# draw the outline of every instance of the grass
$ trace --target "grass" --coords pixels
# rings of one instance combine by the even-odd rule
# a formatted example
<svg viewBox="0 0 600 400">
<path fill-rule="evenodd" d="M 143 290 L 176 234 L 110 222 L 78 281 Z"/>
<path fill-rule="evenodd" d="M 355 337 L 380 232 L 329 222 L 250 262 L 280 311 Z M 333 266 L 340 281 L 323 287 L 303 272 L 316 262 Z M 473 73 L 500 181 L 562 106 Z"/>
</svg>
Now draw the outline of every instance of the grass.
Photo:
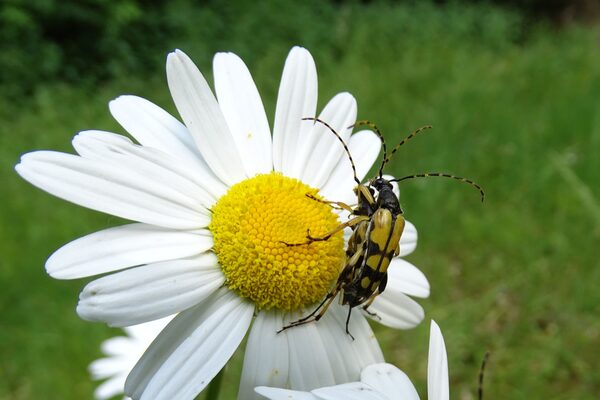
<svg viewBox="0 0 600 400">
<path fill-rule="evenodd" d="M 485 6 L 393 6 L 376 3 L 315 11 L 303 9 L 302 17 L 310 19 L 316 28 L 295 31 L 264 47 L 248 62 L 272 116 L 282 62 L 291 44 L 307 45 L 315 56 L 319 72 L 320 105 L 337 92 L 347 89 L 359 99 L 359 117 L 376 121 L 391 144 L 416 127 L 432 123 L 434 129 L 401 149 L 388 170 L 396 175 L 439 170 L 470 177 L 484 186 L 487 198 L 483 206 L 469 187 L 434 179 L 404 184 L 401 199 L 407 218 L 419 227 L 419 248 L 408 259 L 423 270 L 431 281 L 432 296 L 423 303 L 427 317 L 436 320 L 444 333 L 449 354 L 452 399 L 476 399 L 478 366 L 486 350 L 492 351 L 485 376 L 485 398 L 594 399 L 600 397 L 600 379 L 597 350 L 600 346 L 600 265 L 597 254 L 600 232 L 600 71 L 599 31 L 592 27 L 571 26 L 558 31 L 538 26 L 523 31 L 518 15 Z M 87 233 L 121 223 L 119 219 L 77 207 L 48 196 L 19 179 L 12 169 L 20 154 L 35 149 L 69 150 L 69 140 L 77 130 L 92 128 L 121 131 L 111 119 L 105 104 L 121 93 L 137 93 L 173 111 L 161 70 L 154 80 L 124 79 L 95 88 L 55 85 L 42 88 L 20 108 L 4 100 L 0 145 L 0 177 L 3 187 L 0 211 L 0 399 L 62 398 L 90 398 L 94 387 L 84 368 L 100 354 L 99 342 L 120 331 L 79 320 L 74 310 L 83 281 L 64 282 L 50 279 L 43 271 L 44 260 L 60 245 Z M 406 333 L 375 327 L 387 359 L 407 372 L 425 398 L 428 323 Z M 234 398 L 242 357 L 238 351 L 225 377 L 225 399 Z M 254 49 L 233 33 L 219 40 L 222 47 L 245 56 Z M 190 54 L 207 72 L 211 56 L 190 43 Z M 264 38 L 284 25 L 286 15 L 278 26 L 244 26 Z"/>
</svg>

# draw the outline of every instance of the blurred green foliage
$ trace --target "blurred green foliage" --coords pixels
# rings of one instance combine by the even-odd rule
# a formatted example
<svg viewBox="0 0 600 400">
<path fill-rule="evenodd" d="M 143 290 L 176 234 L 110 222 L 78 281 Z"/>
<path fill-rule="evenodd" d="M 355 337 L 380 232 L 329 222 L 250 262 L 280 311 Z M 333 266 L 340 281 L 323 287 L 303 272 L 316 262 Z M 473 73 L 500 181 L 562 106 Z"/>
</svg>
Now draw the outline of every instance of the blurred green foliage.
<svg viewBox="0 0 600 400">
<path fill-rule="evenodd" d="M 189 0 L 159 1 L 141 0 L 111 1 L 107 0 L 9 0 L 0 4 L 0 87 L 2 92 L 15 98 L 31 94 L 34 89 L 50 82 L 62 81 L 96 85 L 109 79 L 135 73 L 139 77 L 146 76 L 164 61 L 165 54 L 175 47 L 184 45 L 198 52 L 212 53 L 232 43 L 243 43 L 247 54 L 258 59 L 268 49 L 279 47 L 293 38 L 303 36 L 309 45 L 319 43 L 325 52 L 329 47 L 328 38 L 336 39 L 330 35 L 332 27 L 325 23 L 312 24 L 315 13 L 325 21 L 335 19 L 336 8 L 333 3 L 311 0 L 292 5 L 290 1 L 282 0 L 255 3 L 240 0 L 228 2 L 214 1 L 196 2 Z M 282 10 L 293 7 L 294 15 L 284 19 L 280 17 Z"/>
<path fill-rule="evenodd" d="M 445 335 L 449 356 L 452 399 L 475 399 L 479 363 L 486 349 L 492 351 L 485 378 L 485 399 L 599 399 L 600 377 L 597 350 L 600 346 L 600 263 L 597 256 L 600 237 L 600 30 L 593 26 L 568 25 L 556 30 L 546 24 L 532 25 L 525 14 L 486 4 L 412 2 L 400 5 L 389 2 L 352 3 L 272 1 L 253 4 L 243 1 L 194 3 L 177 0 L 163 4 L 84 2 L 83 10 L 97 7 L 105 17 L 123 13 L 121 23 L 93 16 L 88 29 L 101 36 L 82 40 L 84 52 L 66 53 L 66 49 L 46 39 L 44 28 L 31 15 L 33 7 L 52 21 L 59 2 L 1 3 L 2 15 L 12 21 L 11 28 L 2 24 L 2 79 L 14 92 L 3 89 L 0 99 L 0 181 L 3 185 L 0 206 L 0 399 L 89 399 L 94 387 L 85 368 L 99 354 L 100 341 L 120 331 L 79 320 L 74 310 L 83 281 L 54 281 L 43 272 L 44 261 L 58 246 L 87 233 L 123 223 L 116 218 L 77 207 L 47 195 L 21 180 L 12 169 L 21 153 L 41 148 L 72 152 L 69 141 L 77 130 L 95 128 L 123 132 L 109 115 L 106 102 L 123 93 L 136 93 L 175 113 L 164 77 L 163 65 L 166 53 L 177 46 L 187 52 L 210 78 L 210 62 L 215 51 L 233 51 L 243 57 L 255 78 L 271 120 L 283 62 L 291 45 L 304 45 L 314 56 L 318 67 L 320 104 L 344 89 L 357 96 L 360 117 L 376 121 L 391 144 L 416 127 L 431 123 L 435 129 L 399 151 L 388 172 L 395 174 L 440 170 L 471 177 L 483 185 L 488 195 L 482 207 L 475 193 L 451 182 L 424 180 L 403 185 L 401 198 L 407 218 L 420 230 L 419 248 L 408 259 L 424 271 L 432 284 L 432 297 L 423 302 L 427 318 L 435 318 Z M 375 328 L 387 358 L 407 372 L 425 397 L 428 325 L 406 332 Z M 243 353 L 237 352 L 226 376 L 225 399 L 234 399 Z M 162 32 L 146 32 L 143 28 L 155 17 L 165 21 Z M 75 6 L 63 14 L 83 16 L 85 12 Z M 15 46 L 4 49 L 7 36 L 24 47 Z M 14 98 L 17 92 L 29 94 L 21 99 Z M 130 36 L 133 28 L 141 37 Z"/>
<path fill-rule="evenodd" d="M 83 82 L 96 84 L 125 74 L 147 75 L 163 62 L 164 56 L 171 48 L 184 44 L 201 52 L 211 53 L 233 43 L 242 43 L 250 60 L 300 35 L 309 47 L 317 45 L 326 53 L 345 48 L 342 28 L 336 25 L 338 8 L 352 9 L 361 3 L 308 0 L 291 6 L 288 0 L 261 2 L 234 1 L 224 2 L 218 0 L 198 2 L 190 0 L 127 0 L 121 1 L 99 0 L 7 0 L 0 4 L 0 87 L 3 93 L 17 97 L 29 94 L 39 85 L 55 81 Z M 551 2 L 496 0 L 537 15 L 556 15 L 565 10 L 586 2 L 582 0 L 556 0 Z M 482 29 L 465 17 L 463 28 L 489 33 L 505 38 L 503 29 Z M 281 19 L 282 11 L 289 8 L 294 14 Z M 380 2 L 381 6 L 393 7 L 393 2 Z M 510 22 L 501 18 L 494 23 L 505 24 Z M 313 23 L 315 18 L 332 23 Z M 445 6 L 451 8 L 458 3 L 451 2 Z M 423 2 L 410 1 L 416 7 Z M 471 8 L 484 9 L 485 5 Z"/>
<path fill-rule="evenodd" d="M 146 71 L 154 66 L 161 58 L 155 47 L 164 43 L 175 31 L 174 25 L 165 12 L 165 2 L 142 0 L 113 1 L 107 0 L 9 0 L 0 4 L 0 69 L 4 72 L 0 76 L 0 87 L 11 95 L 26 94 L 39 84 L 57 80 L 76 81 L 88 80 L 95 81 L 133 71 Z"/>
</svg>

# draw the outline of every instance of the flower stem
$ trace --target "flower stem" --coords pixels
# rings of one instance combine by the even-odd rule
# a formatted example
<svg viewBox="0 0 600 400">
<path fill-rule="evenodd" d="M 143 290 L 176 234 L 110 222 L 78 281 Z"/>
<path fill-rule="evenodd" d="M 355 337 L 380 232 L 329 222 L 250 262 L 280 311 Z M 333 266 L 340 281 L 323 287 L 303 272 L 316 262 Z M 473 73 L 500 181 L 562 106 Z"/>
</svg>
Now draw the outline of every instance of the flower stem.
<svg viewBox="0 0 600 400">
<path fill-rule="evenodd" d="M 206 393 L 205 399 L 218 400 L 221 387 L 222 380 L 224 375 L 225 367 L 223 367 L 219 373 L 215 376 L 209 384 Z"/>
</svg>

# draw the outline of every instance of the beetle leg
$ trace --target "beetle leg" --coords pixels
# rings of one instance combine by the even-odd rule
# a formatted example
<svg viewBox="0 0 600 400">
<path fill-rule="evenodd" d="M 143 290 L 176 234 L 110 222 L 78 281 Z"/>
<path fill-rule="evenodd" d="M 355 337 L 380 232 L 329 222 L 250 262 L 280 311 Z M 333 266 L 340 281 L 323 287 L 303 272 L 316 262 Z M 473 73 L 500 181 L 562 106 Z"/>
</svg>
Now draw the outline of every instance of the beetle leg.
<svg viewBox="0 0 600 400">
<path fill-rule="evenodd" d="M 336 209 L 342 209 L 352 213 L 354 212 L 353 208 L 345 203 L 342 202 L 332 201 L 323 200 L 316 197 L 312 194 L 307 192 L 306 196 L 310 199 L 321 203 L 326 204 Z"/>
<path fill-rule="evenodd" d="M 319 320 L 325 313 L 339 291 L 341 286 L 339 282 L 334 289 L 328 293 L 324 300 L 323 300 L 315 310 L 306 316 L 285 326 L 280 329 L 277 333 L 279 333 L 290 328 L 306 324 L 311 322 L 315 322 Z"/>
<path fill-rule="evenodd" d="M 365 312 L 370 316 L 378 319 L 381 320 L 381 318 L 375 313 L 368 310 L 368 307 L 372 304 L 375 299 L 380 293 L 379 289 L 378 289 L 370 296 L 362 307 Z"/>
<path fill-rule="evenodd" d="M 311 236 L 309 228 L 307 231 L 307 241 L 300 243 L 290 243 L 283 241 L 279 241 L 289 247 L 294 246 L 308 245 L 316 241 L 325 241 L 329 239 L 332 235 L 348 227 L 354 226 L 363 221 L 369 220 L 369 216 L 358 216 L 346 222 L 339 225 L 334 229 L 326 234 L 322 236 L 316 237 Z"/>
<path fill-rule="evenodd" d="M 355 340 L 354 336 L 349 332 L 349 324 L 351 313 L 353 307 L 349 307 L 348 313 L 345 326 L 346 326 L 346 333 L 351 337 L 353 341 Z"/>
<path fill-rule="evenodd" d="M 356 250 L 356 251 L 347 261 L 347 266 L 352 267 L 350 268 L 354 269 L 363 255 L 364 255 L 364 250 L 362 246 Z"/>
<path fill-rule="evenodd" d="M 342 224 L 341 224 L 333 230 L 324 235 L 320 236 L 314 237 L 310 235 L 310 230 L 307 230 L 307 238 L 310 242 L 319 241 L 325 241 L 329 239 L 332 235 L 346 228 L 347 227 L 351 227 L 356 225 L 361 222 L 366 221 L 371 218 L 367 216 L 357 216 Z"/>
</svg>

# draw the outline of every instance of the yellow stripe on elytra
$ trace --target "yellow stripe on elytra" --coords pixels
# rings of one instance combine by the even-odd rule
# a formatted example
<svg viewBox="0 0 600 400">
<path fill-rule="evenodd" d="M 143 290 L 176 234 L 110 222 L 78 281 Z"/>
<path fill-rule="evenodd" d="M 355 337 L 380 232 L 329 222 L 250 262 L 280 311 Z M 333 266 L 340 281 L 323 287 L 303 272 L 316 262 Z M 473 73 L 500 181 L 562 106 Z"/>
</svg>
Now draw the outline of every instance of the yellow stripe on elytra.
<svg viewBox="0 0 600 400">
<path fill-rule="evenodd" d="M 400 237 L 403 231 L 405 222 L 403 216 L 397 216 L 395 223 L 391 212 L 386 209 L 378 209 L 374 214 L 371 223 L 368 240 L 377 246 L 378 251 L 374 253 L 369 253 L 368 257 L 366 261 L 366 266 L 372 270 L 381 273 L 386 272 L 390 262 L 391 258 L 387 256 L 391 252 L 395 253 L 398 250 Z M 370 251 L 376 247 L 372 245 L 369 248 Z"/>
</svg>

